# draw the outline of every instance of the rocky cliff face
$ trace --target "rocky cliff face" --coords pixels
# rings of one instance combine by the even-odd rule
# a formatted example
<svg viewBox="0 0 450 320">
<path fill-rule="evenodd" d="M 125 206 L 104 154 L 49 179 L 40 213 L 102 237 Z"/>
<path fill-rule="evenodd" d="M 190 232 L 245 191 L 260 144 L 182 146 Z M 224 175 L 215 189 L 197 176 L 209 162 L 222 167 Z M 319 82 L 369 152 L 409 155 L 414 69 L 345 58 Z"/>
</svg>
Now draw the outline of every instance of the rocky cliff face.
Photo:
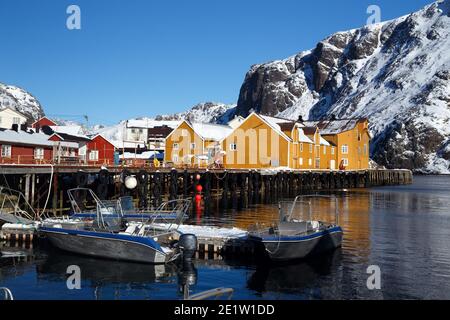
<svg viewBox="0 0 450 320">
<path fill-rule="evenodd" d="M 31 121 L 37 120 L 45 114 L 38 100 L 29 93 L 22 89 L 14 86 L 7 85 L 0 83 L 0 109 L 7 107 L 10 107 L 20 112 L 26 116 Z"/>
<path fill-rule="evenodd" d="M 371 154 L 374 160 L 390 168 L 402 167 L 427 172 L 450 173 L 450 0 L 434 3 L 415 13 L 398 19 L 345 32 L 339 32 L 319 42 L 313 50 L 304 52 L 284 60 L 253 66 L 247 74 L 239 95 L 237 113 L 245 116 L 253 109 L 264 114 L 294 119 L 300 116 L 312 119 L 329 118 L 332 114 L 339 118 L 366 117 L 370 119 L 373 138 Z"/>
</svg>

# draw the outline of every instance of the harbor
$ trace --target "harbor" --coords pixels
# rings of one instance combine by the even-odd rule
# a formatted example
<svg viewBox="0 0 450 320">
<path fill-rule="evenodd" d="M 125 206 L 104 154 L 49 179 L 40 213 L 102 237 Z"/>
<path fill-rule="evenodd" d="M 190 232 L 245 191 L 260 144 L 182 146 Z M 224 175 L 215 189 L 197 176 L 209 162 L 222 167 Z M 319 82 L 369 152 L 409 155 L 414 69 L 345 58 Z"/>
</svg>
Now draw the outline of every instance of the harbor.
<svg viewBox="0 0 450 320">
<path fill-rule="evenodd" d="M 450 179 L 445 176 L 415 176 L 413 184 L 409 185 L 334 190 L 342 205 L 339 220 L 345 233 L 341 248 L 316 259 L 278 265 L 259 265 L 250 260 L 219 258 L 204 259 L 204 255 L 197 256 L 193 261 L 193 268 L 184 270 L 170 265 L 156 266 L 98 259 L 65 253 L 50 246 L 34 246 L 30 248 L 2 243 L 1 274 L 2 285 L 11 289 L 17 299 L 127 299 L 181 299 L 180 286 L 185 279 L 190 277 L 192 281 L 191 290 L 193 294 L 211 289 L 211 283 L 215 287 L 234 287 L 233 299 L 440 299 L 448 299 L 448 290 L 442 290 L 446 283 L 441 280 L 449 276 L 450 253 L 445 243 L 446 230 L 449 226 L 447 208 L 450 201 L 446 188 Z M 224 206 L 220 199 L 214 199 L 211 204 L 214 209 L 207 213 L 192 216 L 186 223 L 221 227 L 245 229 L 258 219 L 262 222 L 272 221 L 278 210 L 277 200 L 271 203 L 246 205 L 246 200 L 238 197 L 237 201 L 228 203 Z M 79 265 L 84 272 L 81 290 L 66 290 L 66 273 L 68 265 Z M 366 286 L 368 265 L 379 265 L 382 271 L 382 290 L 369 290 Z M 417 253 L 426 258 L 417 260 Z"/>
</svg>

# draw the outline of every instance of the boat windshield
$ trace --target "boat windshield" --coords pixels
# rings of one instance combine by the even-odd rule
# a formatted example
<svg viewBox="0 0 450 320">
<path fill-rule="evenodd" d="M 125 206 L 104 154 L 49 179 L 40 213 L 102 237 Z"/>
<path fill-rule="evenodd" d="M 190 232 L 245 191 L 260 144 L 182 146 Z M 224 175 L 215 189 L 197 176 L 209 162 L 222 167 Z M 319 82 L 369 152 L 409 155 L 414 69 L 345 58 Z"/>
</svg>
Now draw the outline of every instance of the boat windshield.
<svg viewBox="0 0 450 320">
<path fill-rule="evenodd" d="M 304 195 L 295 197 L 294 201 L 283 201 L 279 202 L 279 221 L 283 222 L 318 221 L 337 224 L 339 219 L 339 203 L 337 197 L 325 195 Z"/>
<path fill-rule="evenodd" d="M 19 191 L 4 187 L 0 185 L 0 220 L 5 221 L 12 223 L 31 223 L 39 218 L 38 216 L 32 207 L 28 202 L 24 194 Z"/>
</svg>

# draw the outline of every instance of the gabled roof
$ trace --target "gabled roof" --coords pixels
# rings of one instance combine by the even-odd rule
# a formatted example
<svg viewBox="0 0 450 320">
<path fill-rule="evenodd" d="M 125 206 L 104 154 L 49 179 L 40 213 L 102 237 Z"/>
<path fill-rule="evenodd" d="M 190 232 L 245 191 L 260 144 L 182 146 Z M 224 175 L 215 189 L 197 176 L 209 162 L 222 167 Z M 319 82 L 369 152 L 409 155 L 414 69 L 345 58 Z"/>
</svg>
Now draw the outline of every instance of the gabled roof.
<svg viewBox="0 0 450 320">
<path fill-rule="evenodd" d="M 108 139 L 103 135 L 99 133 L 97 133 L 97 134 L 89 136 L 90 141 L 92 141 L 98 137 L 101 137 L 102 138 L 109 143 L 115 147 L 116 147 L 115 144 L 114 144 Z"/>
<path fill-rule="evenodd" d="M 227 125 L 208 124 L 195 122 L 190 124 L 191 125 L 195 132 L 204 139 L 207 140 L 211 140 L 220 141 L 228 136 L 233 130 L 233 128 Z"/>
<path fill-rule="evenodd" d="M 286 135 L 283 131 L 280 126 L 281 123 L 285 123 L 289 120 L 284 119 L 267 116 L 260 115 L 256 113 L 251 113 L 254 114 L 265 122 L 280 135 L 288 141 L 292 141 L 292 139 Z"/>
<path fill-rule="evenodd" d="M 26 118 L 26 116 L 17 110 L 9 106 L 7 106 L 2 108 L 1 107 L 0 112 L 1 112 L 7 109 L 10 110 L 24 118 Z"/>
<path fill-rule="evenodd" d="M 315 135 L 315 134 L 318 129 L 317 127 L 302 127 L 303 131 L 305 134 L 306 135 Z"/>
<path fill-rule="evenodd" d="M 353 119 L 348 119 L 330 120 L 308 121 L 303 122 L 305 126 L 317 126 L 319 129 L 322 135 L 332 135 L 337 134 L 351 130 L 355 128 L 358 123 L 368 120 L 365 118 L 355 118 Z"/>
<path fill-rule="evenodd" d="M 0 141 L 5 144 L 21 144 L 30 145 L 45 146 L 50 147 L 54 145 L 54 141 L 49 141 L 49 136 L 39 133 L 26 132 L 21 130 L 17 131 L 13 130 L 8 130 L 0 129 Z"/>
<path fill-rule="evenodd" d="M 188 120 L 184 120 L 165 138 L 168 139 L 184 122 L 203 140 L 211 140 L 220 141 L 227 137 L 234 129 L 229 126 L 225 125 L 211 124 L 192 122 L 186 121 Z"/>
<path fill-rule="evenodd" d="M 38 122 L 44 119 L 46 119 L 50 121 L 56 125 L 58 124 L 53 120 L 47 117 L 48 116 L 44 116 L 40 118 L 31 124 L 32 126 L 36 124 Z"/>
</svg>

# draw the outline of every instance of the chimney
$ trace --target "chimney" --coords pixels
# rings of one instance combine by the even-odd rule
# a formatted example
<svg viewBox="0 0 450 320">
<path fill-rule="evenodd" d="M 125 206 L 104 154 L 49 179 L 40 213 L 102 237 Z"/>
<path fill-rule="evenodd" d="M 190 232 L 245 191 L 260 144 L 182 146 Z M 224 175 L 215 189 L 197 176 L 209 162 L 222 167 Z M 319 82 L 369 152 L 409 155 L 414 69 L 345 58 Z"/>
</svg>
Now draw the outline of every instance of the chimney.
<svg viewBox="0 0 450 320">
<path fill-rule="evenodd" d="M 12 130 L 18 132 L 19 130 L 19 125 L 17 124 L 13 124 L 12 126 Z"/>
<path fill-rule="evenodd" d="M 304 122 L 303 117 L 300 115 L 298 118 L 297 122 L 302 123 Z"/>
</svg>

